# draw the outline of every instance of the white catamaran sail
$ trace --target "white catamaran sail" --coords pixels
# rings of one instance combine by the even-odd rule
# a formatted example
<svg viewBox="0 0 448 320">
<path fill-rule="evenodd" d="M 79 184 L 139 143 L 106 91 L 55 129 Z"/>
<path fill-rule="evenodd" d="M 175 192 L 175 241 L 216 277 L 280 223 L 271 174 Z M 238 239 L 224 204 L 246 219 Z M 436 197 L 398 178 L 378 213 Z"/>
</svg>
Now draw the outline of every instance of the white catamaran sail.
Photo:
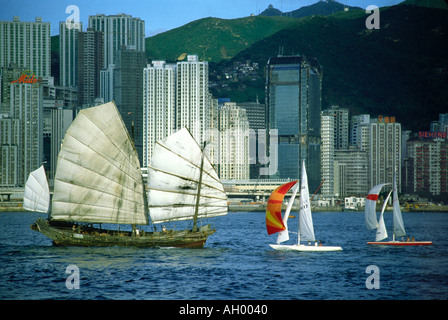
<svg viewBox="0 0 448 320">
<path fill-rule="evenodd" d="M 222 184 L 215 170 L 209 160 L 205 157 L 199 145 L 187 129 L 183 128 L 172 135 L 156 143 L 148 172 L 148 194 L 149 212 L 152 223 L 157 223 L 180 220 L 192 220 L 197 209 L 197 218 L 208 218 L 227 214 L 227 197 Z"/>
<path fill-rule="evenodd" d="M 283 218 L 284 229 L 279 233 L 277 240 L 277 244 L 271 244 L 272 249 L 279 250 L 313 251 L 339 251 L 343 249 L 339 246 L 305 245 L 300 244 L 300 241 L 311 241 L 315 242 L 315 239 L 313 223 L 311 212 L 311 208 L 309 196 L 308 181 L 305 166 L 305 162 L 303 162 L 302 171 L 300 202 L 299 219 L 298 242 L 296 245 L 282 245 L 281 242 L 287 241 L 289 237 L 286 233 L 288 232 L 287 223 L 288 217 L 298 189 L 298 184 L 294 187 L 293 194 L 289 201 L 287 209 Z M 268 234 L 270 227 L 268 223 L 271 219 L 267 219 Z M 267 216 L 271 216 L 273 214 L 267 211 Z M 275 190 L 274 193 L 279 191 Z M 283 197 L 281 197 L 282 201 Z"/>
<path fill-rule="evenodd" d="M 145 203 L 142 177 L 138 155 L 119 113 L 113 101 L 96 107 L 81 110 L 72 124 L 66 132 L 58 159 L 52 204 L 52 216 L 54 220 L 100 223 L 129 224 L 148 224 L 147 206 Z"/>
<path fill-rule="evenodd" d="M 31 172 L 26 182 L 25 189 L 24 193 L 23 206 L 26 210 L 45 213 L 48 213 L 50 205 L 50 193 L 47 179 L 43 165 L 35 171 Z"/>
</svg>

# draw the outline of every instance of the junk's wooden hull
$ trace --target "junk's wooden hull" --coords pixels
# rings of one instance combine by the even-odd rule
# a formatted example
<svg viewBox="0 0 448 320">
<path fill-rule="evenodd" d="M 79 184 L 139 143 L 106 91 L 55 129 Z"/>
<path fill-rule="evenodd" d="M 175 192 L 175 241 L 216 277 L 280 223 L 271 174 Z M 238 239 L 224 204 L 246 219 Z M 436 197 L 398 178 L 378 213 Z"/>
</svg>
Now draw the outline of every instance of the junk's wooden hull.
<svg viewBox="0 0 448 320">
<path fill-rule="evenodd" d="M 57 246 L 124 246 L 147 247 L 174 247 L 203 248 L 204 245 L 209 235 L 213 234 L 215 230 L 210 228 L 210 225 L 203 226 L 196 233 L 189 230 L 176 231 L 172 230 L 156 232 L 142 232 L 138 235 L 132 234 L 132 232 L 110 230 L 87 228 L 84 231 L 71 228 L 69 226 L 53 225 L 48 220 L 38 219 L 35 224 L 31 226 L 31 229 L 38 231 L 53 240 L 53 244 Z"/>
</svg>

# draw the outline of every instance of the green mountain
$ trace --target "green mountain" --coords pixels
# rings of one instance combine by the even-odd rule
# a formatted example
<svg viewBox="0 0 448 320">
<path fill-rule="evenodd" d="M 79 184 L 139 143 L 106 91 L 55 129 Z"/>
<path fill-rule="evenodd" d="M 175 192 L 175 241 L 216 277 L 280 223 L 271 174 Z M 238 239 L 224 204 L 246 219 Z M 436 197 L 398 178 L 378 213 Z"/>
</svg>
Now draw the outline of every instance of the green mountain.
<svg viewBox="0 0 448 320">
<path fill-rule="evenodd" d="M 201 60 L 218 62 L 224 59 L 230 59 L 240 52 L 256 42 L 268 37 L 285 28 L 296 24 L 298 20 L 291 18 L 275 17 L 252 16 L 244 18 L 230 20 L 214 18 L 205 18 L 191 22 L 183 26 L 145 39 L 146 52 L 149 59 L 178 60 L 182 60 L 186 54 L 197 54 Z"/>
<path fill-rule="evenodd" d="M 366 18 L 370 15 L 362 11 L 341 12 L 331 16 L 315 16 L 299 19 L 298 23 L 254 44 L 234 57 L 231 61 L 223 61 L 211 68 L 215 74 L 219 75 L 221 69 L 227 69 L 229 65 L 250 60 L 264 67 L 269 58 L 278 54 L 280 47 L 284 55 L 293 54 L 301 54 L 318 58 L 323 68 L 322 104 L 324 109 L 332 104 L 349 108 L 353 114 L 365 113 L 395 116 L 405 129 L 420 130 L 428 130 L 430 121 L 438 119 L 438 114 L 447 112 L 448 98 L 448 55 L 448 11 L 409 5 L 398 5 L 380 10 L 380 30 L 368 30 L 365 25 Z M 211 89 L 215 97 L 229 97 L 235 101 L 246 99 L 242 92 L 252 92 L 251 101 L 255 100 L 255 94 L 263 101 L 264 93 L 264 82 L 241 79 L 240 86 L 234 83 Z M 263 69 L 258 72 L 263 77 Z"/>
<path fill-rule="evenodd" d="M 447 9 L 448 9 L 448 1 L 446 0 L 407 0 L 403 2 L 400 4 L 413 5 L 430 8 Z"/>
<path fill-rule="evenodd" d="M 308 6 L 304 6 L 296 10 L 289 12 L 284 13 L 280 10 L 276 9 L 271 5 L 259 15 L 270 16 L 285 16 L 289 17 L 300 18 L 315 15 L 320 15 L 327 16 L 335 13 L 340 11 L 358 9 L 362 9 L 358 7 L 353 7 L 345 5 L 333 0 L 322 0 Z"/>
</svg>

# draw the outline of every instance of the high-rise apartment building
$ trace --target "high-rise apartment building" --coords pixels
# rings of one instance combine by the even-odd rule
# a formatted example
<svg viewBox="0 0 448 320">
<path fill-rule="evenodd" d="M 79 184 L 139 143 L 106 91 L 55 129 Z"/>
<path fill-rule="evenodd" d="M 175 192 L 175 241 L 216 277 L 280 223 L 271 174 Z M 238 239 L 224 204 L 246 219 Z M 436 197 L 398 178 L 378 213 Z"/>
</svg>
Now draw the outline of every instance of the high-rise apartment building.
<svg viewBox="0 0 448 320">
<path fill-rule="evenodd" d="M 76 25 L 72 24 L 73 23 L 68 24 L 65 22 L 60 22 L 59 25 L 59 85 L 63 87 L 76 87 L 78 84 L 78 33 L 82 31 L 82 22 Z"/>
<path fill-rule="evenodd" d="M 407 142 L 407 148 L 408 156 L 407 161 L 411 162 L 414 165 L 407 169 L 413 171 L 408 174 L 408 177 L 412 179 L 407 186 L 409 191 L 415 193 L 419 192 L 424 194 L 439 195 L 448 193 L 448 141 L 444 138 L 429 139 L 421 138 L 419 139 L 412 139 Z"/>
<path fill-rule="evenodd" d="M 261 174 L 261 169 L 265 164 L 261 157 L 267 156 L 267 146 L 266 139 L 267 135 L 266 118 L 266 108 L 265 104 L 258 103 L 258 97 L 256 102 L 237 103 L 238 106 L 245 109 L 249 125 L 251 137 L 250 150 L 250 179 L 258 179 Z"/>
<path fill-rule="evenodd" d="M 369 184 L 369 188 L 381 183 L 392 183 L 395 170 L 397 177 L 397 186 L 401 192 L 401 124 L 396 122 L 387 122 L 379 118 L 380 119 L 371 121 L 369 125 L 369 140 L 367 149 L 369 164 L 368 163 L 369 174 L 368 178 Z"/>
<path fill-rule="evenodd" d="M 134 141 L 135 146 L 138 153 L 140 162 L 143 162 L 143 70 L 147 64 L 146 63 L 145 52 L 136 50 L 132 47 L 123 47 L 116 53 L 116 64 L 113 71 L 114 75 L 113 86 L 113 97 L 118 109 L 129 132 Z"/>
<path fill-rule="evenodd" d="M 187 126 L 195 139 L 201 144 L 206 141 L 207 131 L 210 121 L 210 108 L 211 98 L 208 87 L 208 62 L 199 61 L 197 55 L 187 55 L 187 61 L 177 62 L 176 112 L 176 127 L 180 129 Z"/>
<path fill-rule="evenodd" d="M 93 105 L 95 99 L 100 96 L 100 74 L 103 64 L 104 54 L 103 56 L 104 46 L 103 39 L 104 33 L 100 31 L 96 31 L 90 28 L 85 32 L 78 32 L 78 105 L 81 107 L 87 107 Z"/>
<path fill-rule="evenodd" d="M 246 113 L 246 110 L 237 106 L 235 102 L 226 102 L 223 106 L 219 108 L 219 132 L 220 136 L 219 143 L 219 170 L 218 172 L 220 179 L 249 179 L 250 175 L 249 160 L 249 124 Z"/>
<path fill-rule="evenodd" d="M 357 148 L 365 149 L 365 147 L 361 146 L 362 141 L 363 143 L 367 142 L 366 138 L 364 137 L 363 139 L 363 133 L 362 131 L 364 127 L 361 125 L 368 125 L 370 122 L 370 115 L 368 114 L 364 114 L 360 115 L 355 115 L 351 117 L 350 126 L 350 145 L 353 145 L 359 147 Z"/>
<path fill-rule="evenodd" d="M 323 115 L 331 116 L 334 123 L 334 145 L 335 149 L 347 149 L 349 144 L 349 112 L 347 108 L 341 108 L 338 106 L 331 106 L 330 108 L 322 111 Z"/>
<path fill-rule="evenodd" d="M 175 127 L 176 88 L 176 64 L 168 64 L 164 61 L 154 61 L 143 70 L 143 167 L 148 167 L 153 151 L 156 142 L 174 133 Z"/>
<path fill-rule="evenodd" d="M 305 159 L 310 190 L 316 190 L 321 182 L 321 169 L 320 165 L 321 153 L 321 95 L 322 73 L 318 59 L 301 56 L 278 56 L 269 59 L 266 70 L 266 104 L 268 112 L 268 128 L 278 130 L 278 154 L 269 156 L 277 156 L 278 164 L 278 171 L 274 176 L 278 178 L 287 178 L 296 179 L 300 177 L 301 163 Z"/>
<path fill-rule="evenodd" d="M 368 193 L 367 183 L 366 183 L 368 174 L 367 165 L 368 161 L 367 157 L 367 153 L 365 150 L 361 150 L 354 146 L 350 146 L 349 148 L 335 150 L 334 155 L 334 195 L 341 197 L 352 196 L 364 196 Z"/>
<path fill-rule="evenodd" d="M 20 79 L 32 77 L 25 68 L 11 67 L 0 68 L 0 74 L 3 93 L 0 102 L 2 117 L 1 132 L 7 136 L 1 138 L 5 143 L 2 147 L 2 151 L 0 163 L 8 163 L 7 167 L 2 168 L 2 180 L 0 184 L 19 186 L 24 186 L 30 172 L 38 168 L 42 164 L 43 150 L 43 127 L 42 123 L 43 105 L 43 94 L 41 80 L 31 83 L 22 83 Z M 8 105 L 8 109 L 3 107 Z"/>
<path fill-rule="evenodd" d="M 20 138 L 20 124 L 19 119 L 12 118 L 4 114 L 5 115 L 0 114 L 0 165 L 0 187 L 14 187 L 19 185 L 19 165 L 19 146 L 21 145 Z"/>
<path fill-rule="evenodd" d="M 322 156 L 321 161 L 322 179 L 325 179 L 323 183 L 321 193 L 325 196 L 331 196 L 335 194 L 334 183 L 334 177 L 335 173 L 334 169 L 335 153 L 335 123 L 333 115 L 328 115 L 322 114 L 321 121 L 321 136 L 322 144 L 321 148 Z"/>
<path fill-rule="evenodd" d="M 14 66 L 28 70 L 36 75 L 36 77 L 46 77 L 51 76 L 51 49 L 50 26 L 50 22 L 42 22 L 42 17 L 36 17 L 34 22 L 21 22 L 19 17 L 15 16 L 12 21 L 0 21 L 0 68 L 5 67 Z"/>
<path fill-rule="evenodd" d="M 98 14 L 93 16 L 89 16 L 89 28 L 98 31 L 104 32 L 104 52 L 103 69 L 107 69 L 110 64 L 116 64 L 116 52 L 122 48 L 123 46 L 128 47 L 132 46 L 137 51 L 145 51 L 145 22 L 139 18 L 135 18 L 130 15 L 122 13 L 121 14 L 111 15 Z"/>
</svg>

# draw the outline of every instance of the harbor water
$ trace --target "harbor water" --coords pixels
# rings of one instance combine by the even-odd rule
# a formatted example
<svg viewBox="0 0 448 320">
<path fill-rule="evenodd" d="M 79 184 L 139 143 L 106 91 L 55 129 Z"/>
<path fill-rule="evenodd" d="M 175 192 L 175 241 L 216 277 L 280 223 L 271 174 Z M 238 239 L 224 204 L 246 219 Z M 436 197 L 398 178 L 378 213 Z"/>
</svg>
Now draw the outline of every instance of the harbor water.
<svg viewBox="0 0 448 320">
<path fill-rule="evenodd" d="M 405 247 L 371 246 L 365 243 L 375 239 L 375 231 L 366 231 L 363 212 L 314 212 L 313 217 L 316 238 L 327 245 L 342 246 L 343 252 L 278 252 L 270 248 L 268 244 L 276 242 L 276 235 L 268 236 L 265 227 L 265 214 L 261 212 L 238 212 L 209 220 L 218 231 L 208 239 L 204 249 L 109 247 L 54 247 L 50 239 L 28 227 L 38 218 L 46 215 L 26 212 L 0 212 L 0 299 L 6 300 L 37 299 L 69 299 L 94 300 L 98 299 L 143 300 L 373 300 L 383 299 L 387 300 L 448 299 L 448 213 L 402 213 L 408 235 L 416 240 L 432 240 L 433 246 Z M 290 218 L 289 223 L 291 243 L 297 240 L 297 218 Z M 390 236 L 392 220 L 391 213 L 385 213 L 385 222 Z"/>
</svg>

